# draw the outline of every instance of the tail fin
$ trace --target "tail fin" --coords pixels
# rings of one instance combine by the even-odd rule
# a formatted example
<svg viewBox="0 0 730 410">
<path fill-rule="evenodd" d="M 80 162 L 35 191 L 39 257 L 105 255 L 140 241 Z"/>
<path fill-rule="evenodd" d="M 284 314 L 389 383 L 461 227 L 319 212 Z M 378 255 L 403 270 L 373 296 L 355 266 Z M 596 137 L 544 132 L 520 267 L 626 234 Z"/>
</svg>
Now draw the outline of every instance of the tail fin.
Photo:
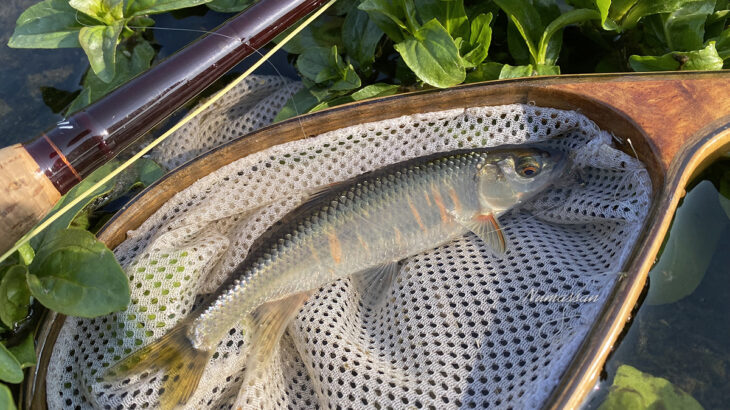
<svg viewBox="0 0 730 410">
<path fill-rule="evenodd" d="M 160 409 L 172 409 L 187 402 L 195 391 L 206 366 L 213 352 L 199 350 L 194 347 L 187 335 L 187 323 L 183 322 L 176 326 L 158 340 L 132 354 L 108 370 L 105 379 L 112 380 L 118 380 L 127 376 L 147 369 L 154 370 L 164 369 L 163 386 L 160 392 Z"/>
</svg>

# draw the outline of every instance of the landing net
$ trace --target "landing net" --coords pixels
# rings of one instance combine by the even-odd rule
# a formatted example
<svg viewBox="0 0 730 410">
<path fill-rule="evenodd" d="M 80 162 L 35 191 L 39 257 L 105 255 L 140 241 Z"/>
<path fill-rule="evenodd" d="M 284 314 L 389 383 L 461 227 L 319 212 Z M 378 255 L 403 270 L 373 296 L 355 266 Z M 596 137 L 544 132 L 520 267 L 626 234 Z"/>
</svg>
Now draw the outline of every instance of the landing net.
<svg viewBox="0 0 730 410">
<path fill-rule="evenodd" d="M 57 341 L 47 374 L 47 397 L 49 408 L 155 408 L 162 382 L 159 374 L 142 374 L 112 385 L 97 380 L 108 366 L 160 336 L 189 313 L 197 297 L 213 291 L 245 256 L 255 237 L 297 205 L 305 191 L 407 159 L 457 149 L 545 141 L 570 153 L 581 180 L 547 191 L 531 203 L 500 218 L 511 247 L 503 257 L 495 257 L 472 233 L 441 247 L 407 259 L 383 303 L 373 309 L 359 283 L 346 278 L 322 287 L 306 304 L 287 331 L 271 363 L 251 387 L 241 387 L 249 344 L 245 318 L 220 344 L 187 408 L 475 408 L 537 408 L 548 398 L 603 307 L 646 218 L 651 194 L 650 176 L 640 161 L 612 147 L 612 136 L 578 112 L 516 104 L 425 113 L 344 128 L 306 139 L 275 146 L 221 167 L 174 196 L 114 250 L 130 279 L 133 303 L 125 311 L 94 319 L 67 318 Z M 154 152 L 154 158 L 170 169 L 207 150 L 267 124 L 300 85 L 279 78 L 251 77 L 167 140 Z M 269 204 L 252 213 L 261 204 Z"/>
</svg>

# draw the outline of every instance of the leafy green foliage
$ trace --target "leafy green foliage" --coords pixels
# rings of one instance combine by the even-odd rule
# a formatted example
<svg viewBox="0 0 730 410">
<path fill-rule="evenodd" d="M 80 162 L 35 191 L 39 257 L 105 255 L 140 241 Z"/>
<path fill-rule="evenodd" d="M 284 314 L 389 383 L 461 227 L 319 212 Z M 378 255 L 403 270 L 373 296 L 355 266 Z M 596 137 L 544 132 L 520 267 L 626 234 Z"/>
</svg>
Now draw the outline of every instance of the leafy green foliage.
<svg viewBox="0 0 730 410">
<path fill-rule="evenodd" d="M 703 408 L 695 399 L 665 379 L 652 376 L 628 365 L 621 365 L 618 369 L 608 396 L 598 410 L 625 410 L 658 409 L 677 410 L 681 409 L 690 410 L 702 410 Z"/>
<path fill-rule="evenodd" d="M 35 350 L 33 332 L 27 334 L 24 340 L 18 345 L 8 348 L 8 350 L 16 359 L 19 363 L 22 369 L 36 365 L 37 360 Z"/>
<path fill-rule="evenodd" d="M 342 39 L 346 52 L 361 69 L 365 70 L 369 69 L 375 60 L 375 53 L 377 46 L 384 34 L 382 30 L 375 23 L 365 11 L 355 9 L 348 13 L 342 26 Z"/>
<path fill-rule="evenodd" d="M 103 25 L 83 27 L 79 33 L 79 41 L 81 45 L 88 57 L 93 71 L 101 80 L 108 83 L 114 78 L 117 42 L 122 30 L 123 26 L 122 22 L 115 22 L 110 26 Z"/>
<path fill-rule="evenodd" d="M 94 20 L 84 14 L 78 15 L 77 10 L 70 6 L 68 0 L 45 0 L 30 7 L 18 17 L 14 33 L 8 42 L 9 47 L 22 48 L 72 48 L 81 46 L 78 38 L 81 28 L 88 24 L 93 24 Z"/>
<path fill-rule="evenodd" d="M 14 355 L 6 348 L 4 344 L 0 343 L 0 380 L 10 383 L 20 383 L 23 379 L 23 375 L 21 365 Z"/>
<path fill-rule="evenodd" d="M 723 66 L 723 60 L 719 55 L 715 47 L 715 42 L 710 42 L 707 46 L 701 50 L 686 52 L 674 52 L 658 56 L 631 56 L 629 62 L 632 68 L 636 71 L 659 71 L 682 70 L 720 70 Z"/>
<path fill-rule="evenodd" d="M 101 186 L 90 198 L 73 207 L 71 211 L 53 223 L 37 237 L 5 261 L 0 262 L 0 325 L 5 333 L 17 331 L 23 338 L 19 344 L 7 348 L 0 339 L 0 380 L 10 383 L 20 383 L 23 378 L 22 369 L 36 364 L 33 335 L 32 331 L 24 335 L 22 323 L 28 323 L 31 300 L 36 300 L 46 307 L 67 315 L 90 317 L 102 315 L 125 308 L 131 299 L 127 277 L 111 251 L 90 232 L 84 229 L 89 227 L 89 217 L 95 209 L 124 194 L 134 187 L 149 185 L 162 176 L 164 171 L 151 160 L 143 158 L 109 182 Z M 105 176 L 119 165 L 119 161 L 113 161 L 98 169 L 87 178 L 61 198 L 54 210 L 66 205 L 78 195 Z M 0 384 L 0 408 L 16 408 L 7 386 Z"/>
<path fill-rule="evenodd" d="M 60 232 L 42 244 L 29 268 L 27 280 L 30 291 L 44 306 L 67 315 L 86 317 L 93 317 L 110 313 L 125 308 L 130 301 L 130 292 L 127 278 L 111 251 L 90 232 L 80 229 L 70 228 Z"/>
<path fill-rule="evenodd" d="M 4 384 L 0 383 L 0 408 L 10 410 L 18 410 L 14 402 L 10 389 Z"/>
<path fill-rule="evenodd" d="M 400 54 L 408 67 L 421 79 L 426 83 L 438 87 L 449 87 L 463 82 L 466 74 L 464 67 L 460 60 L 458 48 L 448 32 L 437 20 L 432 19 L 414 32 L 412 36 L 407 37 L 404 41 L 396 44 L 395 48 Z"/>
<path fill-rule="evenodd" d="M 331 81 L 344 65 L 353 64 L 348 76 L 360 78 L 362 88 L 385 82 L 407 90 L 431 87 L 449 87 L 460 83 L 540 75 L 557 75 L 563 72 L 687 70 L 719 70 L 730 55 L 730 30 L 727 23 L 730 16 L 726 1 L 702 0 L 497 0 L 491 2 L 467 2 L 460 0 L 350 0 L 305 31 L 300 41 L 311 47 L 291 47 L 286 50 L 299 56 L 297 67 L 304 78 L 305 88 L 295 95 L 280 112 L 275 120 L 356 100 L 352 95 L 357 89 L 336 89 Z M 301 59 L 318 47 L 329 48 L 336 44 L 340 53 L 337 57 L 323 52 L 315 60 Z M 571 31 L 570 46 L 566 51 L 562 32 L 568 27 Z M 341 27 L 339 38 L 332 37 L 338 23 Z M 328 28 L 325 34 L 320 28 L 325 21 Z"/>
<path fill-rule="evenodd" d="M 44 0 L 26 9 L 18 18 L 14 32 L 7 45 L 16 48 L 68 48 L 81 47 L 89 59 L 91 69 L 84 78 L 82 92 L 71 104 L 67 112 L 73 112 L 91 103 L 148 68 L 155 52 L 143 35 L 146 28 L 155 24 L 150 15 L 206 4 L 212 9 L 221 12 L 237 12 L 251 5 L 255 0 Z"/>
<path fill-rule="evenodd" d="M 25 318 L 28 314 L 30 302 L 30 292 L 26 284 L 27 267 L 23 265 L 14 265 L 7 270 L 0 281 L 0 319 L 5 326 L 12 329 L 16 323 Z"/>
</svg>

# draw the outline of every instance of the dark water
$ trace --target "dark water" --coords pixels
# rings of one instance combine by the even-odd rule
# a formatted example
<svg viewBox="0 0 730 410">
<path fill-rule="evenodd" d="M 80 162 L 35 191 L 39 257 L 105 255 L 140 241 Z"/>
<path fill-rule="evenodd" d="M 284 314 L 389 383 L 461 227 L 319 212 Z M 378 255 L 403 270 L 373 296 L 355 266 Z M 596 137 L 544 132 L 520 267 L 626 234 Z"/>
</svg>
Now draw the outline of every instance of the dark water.
<svg viewBox="0 0 730 410">
<path fill-rule="evenodd" d="M 720 196 L 718 191 L 723 187 L 726 196 L 730 187 L 730 159 L 723 159 L 716 162 L 692 183 L 676 215 L 662 254 L 652 270 L 649 291 L 623 338 L 607 362 L 598 387 L 586 404 L 587 409 L 598 408 L 606 398 L 619 366 L 629 365 L 650 376 L 666 379 L 675 387 L 692 396 L 705 409 L 730 409 L 730 198 Z"/>
<path fill-rule="evenodd" d="M 730 190 L 730 160 L 720 160 L 694 182 L 678 213 L 667 246 L 658 264 L 661 275 L 653 274 L 649 294 L 607 364 L 600 385 L 586 403 L 586 408 L 597 408 L 605 400 L 619 365 L 627 364 L 651 376 L 663 378 L 693 397 L 705 408 L 730 408 L 730 198 L 722 208 L 718 191 L 726 174 Z M 61 111 L 80 89 L 79 83 L 88 65 L 83 51 L 79 49 L 47 50 L 19 50 L 7 48 L 6 44 L 18 15 L 37 0 L 5 0 L 4 7 L 0 7 L 0 147 L 27 140 L 62 118 Z M 172 27 L 206 31 L 222 23 L 228 16 L 199 7 L 182 13 L 155 16 L 157 27 Z M 159 49 L 157 61 L 168 56 L 201 34 L 197 32 L 154 30 L 154 38 Z M 271 61 L 284 76 L 295 78 L 297 73 L 288 62 L 284 53 L 279 53 Z M 265 65 L 259 72 L 263 74 L 277 74 L 271 65 Z M 233 71 L 241 72 L 254 60 L 249 58 Z M 653 301 L 672 302 L 661 304 L 649 304 Z"/>
</svg>

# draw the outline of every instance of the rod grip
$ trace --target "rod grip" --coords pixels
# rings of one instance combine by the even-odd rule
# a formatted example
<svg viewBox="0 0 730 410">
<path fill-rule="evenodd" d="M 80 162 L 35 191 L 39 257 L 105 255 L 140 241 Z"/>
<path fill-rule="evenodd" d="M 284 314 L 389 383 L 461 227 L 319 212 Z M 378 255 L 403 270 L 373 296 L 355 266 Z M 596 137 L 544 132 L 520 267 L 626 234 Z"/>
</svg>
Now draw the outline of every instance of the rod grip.
<svg viewBox="0 0 730 410">
<path fill-rule="evenodd" d="M 17 144 L 0 149 L 0 252 L 5 252 L 23 235 L 35 225 L 55 204 L 61 195 L 38 165 L 21 144 Z"/>
</svg>

